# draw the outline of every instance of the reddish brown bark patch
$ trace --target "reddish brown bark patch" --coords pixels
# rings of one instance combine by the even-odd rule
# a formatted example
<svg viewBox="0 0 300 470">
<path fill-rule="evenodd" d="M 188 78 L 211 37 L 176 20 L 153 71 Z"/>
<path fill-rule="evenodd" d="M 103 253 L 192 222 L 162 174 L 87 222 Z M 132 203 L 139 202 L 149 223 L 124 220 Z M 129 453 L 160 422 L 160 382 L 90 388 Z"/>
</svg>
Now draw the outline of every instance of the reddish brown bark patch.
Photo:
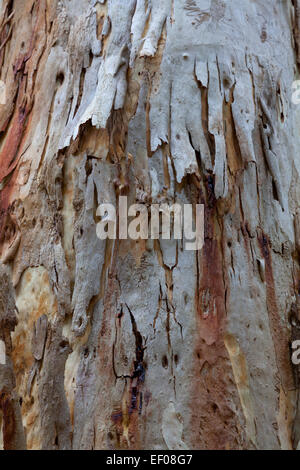
<svg viewBox="0 0 300 470">
<path fill-rule="evenodd" d="M 294 383 L 292 370 L 291 366 L 289 346 L 290 339 L 290 335 L 288 331 L 281 320 L 278 308 L 276 296 L 276 291 L 273 274 L 271 250 L 271 246 L 269 238 L 263 233 L 258 238 L 261 253 L 265 261 L 265 274 L 267 303 L 267 307 L 269 318 L 270 327 L 274 345 L 276 357 L 276 362 L 280 379 L 280 381 L 285 392 L 294 388 Z"/>
<path fill-rule="evenodd" d="M 224 337 L 226 322 L 226 289 L 223 268 L 222 226 L 218 219 L 217 208 L 217 203 L 214 196 L 214 190 L 212 176 L 206 181 L 205 214 L 205 244 L 201 253 L 197 255 L 197 266 L 198 280 L 195 306 L 197 315 L 196 320 L 198 335 L 195 345 L 193 375 L 191 395 L 191 416 L 190 429 L 191 441 L 193 449 L 215 449 L 219 450 L 240 448 L 237 438 L 237 429 L 240 425 L 237 415 L 233 412 L 232 405 L 240 406 L 239 398 L 234 382 L 230 360 L 224 342 Z"/>
<path fill-rule="evenodd" d="M 16 432 L 16 428 L 14 408 L 12 399 L 9 394 L 3 394 L 0 399 L 0 406 L 2 410 L 3 414 L 3 440 L 4 450 L 14 450 L 14 437 Z"/>
</svg>

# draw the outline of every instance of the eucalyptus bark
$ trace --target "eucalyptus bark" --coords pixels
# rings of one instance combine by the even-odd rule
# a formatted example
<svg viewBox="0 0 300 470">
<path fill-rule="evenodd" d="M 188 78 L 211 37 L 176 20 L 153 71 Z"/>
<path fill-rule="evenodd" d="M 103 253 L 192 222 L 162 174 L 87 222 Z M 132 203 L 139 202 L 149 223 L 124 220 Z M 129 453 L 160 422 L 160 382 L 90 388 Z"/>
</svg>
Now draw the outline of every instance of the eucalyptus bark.
<svg viewBox="0 0 300 470">
<path fill-rule="evenodd" d="M 300 411 L 298 400 L 298 368 L 291 363 L 291 340 L 300 339 L 300 278 L 299 139 L 300 107 L 292 104 L 292 83 L 298 78 L 299 52 L 299 1 L 285 0 L 1 0 L 0 5 L 0 78 L 5 85 L 5 103 L 0 105 L 0 289 L 0 341 L 7 355 L 0 365 L 0 417 L 3 449 L 297 449 L 300 438 Z M 98 205 L 107 202 L 117 205 L 120 195 L 126 195 L 133 204 L 196 203 L 205 205 L 205 244 L 201 251 L 186 251 L 179 240 L 98 240 L 96 230 Z"/>
</svg>

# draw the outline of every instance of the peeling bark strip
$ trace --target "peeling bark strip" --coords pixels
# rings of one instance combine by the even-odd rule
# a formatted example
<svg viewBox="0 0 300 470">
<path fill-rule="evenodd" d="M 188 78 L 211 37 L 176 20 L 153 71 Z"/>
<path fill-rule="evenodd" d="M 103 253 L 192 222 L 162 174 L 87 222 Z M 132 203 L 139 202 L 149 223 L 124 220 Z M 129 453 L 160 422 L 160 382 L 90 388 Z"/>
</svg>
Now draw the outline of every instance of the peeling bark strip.
<svg viewBox="0 0 300 470">
<path fill-rule="evenodd" d="M 4 350 L 6 354 L 5 361 L 0 363 L 0 409 L 2 413 L 3 427 L 3 450 L 26 450 L 26 442 L 25 431 L 23 426 L 20 405 L 20 400 L 16 390 L 16 382 L 14 370 L 11 358 L 12 351 L 11 334 L 14 331 L 17 324 L 16 309 L 13 287 L 9 275 L 9 271 L 0 262 L 0 338 L 5 346 Z"/>
<path fill-rule="evenodd" d="M 300 63 L 300 5 L 299 0 L 292 0 L 292 3 L 294 7 L 294 35 L 296 50 L 297 60 L 298 66 Z"/>
<path fill-rule="evenodd" d="M 299 1 L 270 0 L 181 0 L 3 0 L 0 4 L 0 79 L 5 85 L 5 103 L 0 105 L 0 259 L 0 308 L 0 342 L 5 361 L 0 360 L 0 448 L 9 449 L 290 449 L 299 447 L 300 408 L 288 344 L 295 333 L 288 314 L 300 308 L 300 221 L 299 107 L 291 104 L 292 85 L 299 56 Z M 201 253 L 187 252 L 179 240 L 98 240 L 96 233 L 98 205 L 111 202 L 117 208 L 120 196 L 127 195 L 129 204 L 153 204 L 205 204 L 205 244 Z"/>
</svg>

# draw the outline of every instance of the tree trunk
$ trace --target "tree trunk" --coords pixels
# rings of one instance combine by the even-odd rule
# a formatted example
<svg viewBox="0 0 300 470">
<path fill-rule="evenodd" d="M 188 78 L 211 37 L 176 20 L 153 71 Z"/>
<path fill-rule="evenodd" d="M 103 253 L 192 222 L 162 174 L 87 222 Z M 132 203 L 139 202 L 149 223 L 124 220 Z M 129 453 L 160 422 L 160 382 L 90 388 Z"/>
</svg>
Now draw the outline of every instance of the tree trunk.
<svg viewBox="0 0 300 470">
<path fill-rule="evenodd" d="M 292 82 L 297 79 L 299 56 L 299 0 L 1 0 L 0 63 L 5 96 L 0 107 L 0 246 L 2 264 L 0 271 L 0 345 L 6 354 L 0 365 L 1 442 L 4 448 L 55 449 L 295 449 L 300 439 L 300 409 L 298 405 L 298 369 L 291 361 L 290 340 L 300 338 L 300 290 L 299 267 L 300 245 L 300 211 L 299 106 L 292 104 Z M 117 205 L 120 195 L 127 195 L 131 203 L 196 203 L 205 205 L 205 244 L 201 251 L 186 251 L 179 240 L 100 240 L 96 235 L 97 207 L 105 201 Z"/>
</svg>

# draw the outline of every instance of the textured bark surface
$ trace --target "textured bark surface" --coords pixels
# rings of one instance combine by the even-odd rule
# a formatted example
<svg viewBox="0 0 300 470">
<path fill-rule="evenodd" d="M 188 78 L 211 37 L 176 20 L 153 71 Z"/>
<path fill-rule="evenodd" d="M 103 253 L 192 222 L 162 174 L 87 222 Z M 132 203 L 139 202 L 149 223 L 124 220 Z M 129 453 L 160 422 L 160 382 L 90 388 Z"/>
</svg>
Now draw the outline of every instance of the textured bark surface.
<svg viewBox="0 0 300 470">
<path fill-rule="evenodd" d="M 300 405 L 298 401 L 298 369 L 291 364 L 290 341 L 298 337 L 300 318 L 300 209 L 299 108 L 291 103 L 292 83 L 298 77 L 300 16 L 298 0 L 1 0 L 0 5 L 0 79 L 6 84 L 6 103 L 0 106 L 0 342 L 6 353 L 6 364 L 0 364 L 0 447 L 10 449 L 295 449 L 300 439 Z M 179 241 L 101 241 L 96 237 L 97 206 L 105 201 L 117 204 L 120 195 L 127 195 L 130 201 L 147 204 L 163 202 L 205 203 L 205 247 L 199 252 L 185 251 Z"/>
</svg>

